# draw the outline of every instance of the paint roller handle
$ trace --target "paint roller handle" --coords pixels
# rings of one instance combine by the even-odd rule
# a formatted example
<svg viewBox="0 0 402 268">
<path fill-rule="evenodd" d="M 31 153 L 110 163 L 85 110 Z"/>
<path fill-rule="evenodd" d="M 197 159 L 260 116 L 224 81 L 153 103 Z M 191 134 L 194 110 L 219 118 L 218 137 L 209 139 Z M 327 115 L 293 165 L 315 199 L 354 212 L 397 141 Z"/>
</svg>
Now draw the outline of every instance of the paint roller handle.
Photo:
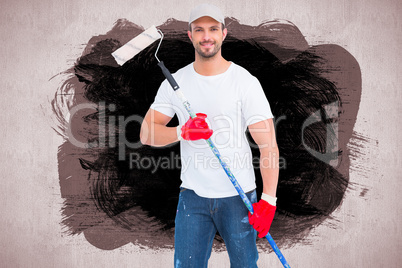
<svg viewBox="0 0 402 268">
<path fill-rule="evenodd" d="M 162 60 L 158 64 L 158 65 L 161 69 L 164 75 L 174 90 L 176 91 L 179 87 L 177 83 L 170 72 L 165 66 Z"/>
</svg>

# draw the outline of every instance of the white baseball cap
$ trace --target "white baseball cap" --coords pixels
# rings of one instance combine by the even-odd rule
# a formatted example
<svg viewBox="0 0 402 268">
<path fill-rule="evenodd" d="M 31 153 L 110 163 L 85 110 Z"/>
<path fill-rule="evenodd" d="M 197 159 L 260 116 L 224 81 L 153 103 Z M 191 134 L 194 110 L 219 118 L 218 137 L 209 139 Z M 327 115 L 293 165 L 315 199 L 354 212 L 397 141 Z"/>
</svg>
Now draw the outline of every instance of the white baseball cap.
<svg viewBox="0 0 402 268">
<path fill-rule="evenodd" d="M 213 5 L 209 4 L 202 4 L 197 6 L 191 11 L 189 21 L 189 25 L 193 22 L 199 18 L 206 16 L 210 17 L 219 22 L 225 25 L 224 18 L 223 14 L 219 8 Z"/>
</svg>

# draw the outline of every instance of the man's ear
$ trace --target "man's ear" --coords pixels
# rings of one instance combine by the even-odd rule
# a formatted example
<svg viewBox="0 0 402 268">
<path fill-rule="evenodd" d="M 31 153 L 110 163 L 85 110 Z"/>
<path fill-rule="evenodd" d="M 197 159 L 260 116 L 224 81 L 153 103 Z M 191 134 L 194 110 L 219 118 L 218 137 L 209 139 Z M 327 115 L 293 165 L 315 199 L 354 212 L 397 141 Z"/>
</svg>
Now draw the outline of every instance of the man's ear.
<svg viewBox="0 0 402 268">
<path fill-rule="evenodd" d="M 225 39 L 227 35 L 227 28 L 224 28 L 223 31 L 223 40 L 221 41 L 225 40 Z"/>
<path fill-rule="evenodd" d="M 192 36 L 191 31 L 187 31 L 188 36 L 191 41 L 192 41 Z"/>
</svg>

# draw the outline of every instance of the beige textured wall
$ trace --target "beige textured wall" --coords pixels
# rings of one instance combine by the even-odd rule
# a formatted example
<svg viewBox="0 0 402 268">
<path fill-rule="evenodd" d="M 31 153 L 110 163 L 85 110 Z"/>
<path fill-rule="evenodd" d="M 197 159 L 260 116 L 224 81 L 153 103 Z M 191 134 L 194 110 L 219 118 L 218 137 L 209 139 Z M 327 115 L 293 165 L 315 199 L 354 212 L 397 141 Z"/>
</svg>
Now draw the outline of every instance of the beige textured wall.
<svg viewBox="0 0 402 268">
<path fill-rule="evenodd" d="M 159 25 L 171 17 L 185 21 L 190 10 L 198 1 L 115 0 L 101 1 L 90 0 L 38 1 L 2 1 L 0 10 L 0 71 L 1 139 L 0 170 L 1 174 L 0 195 L 0 267 L 171 267 L 173 252 L 169 251 L 157 252 L 139 249 L 131 245 L 112 251 L 102 251 L 88 244 L 83 236 L 70 237 L 64 234 L 60 224 L 62 203 L 58 181 L 56 152 L 61 140 L 49 127 L 49 102 L 57 85 L 48 81 L 51 77 L 69 68 L 80 54 L 87 41 L 94 35 L 106 33 L 118 18 L 126 18 L 147 29 L 151 24 Z M 310 44 L 331 43 L 341 45 L 355 56 L 361 67 L 363 83 L 362 98 L 355 131 L 368 139 L 358 158 L 352 159 L 351 178 L 351 189 L 347 193 L 342 206 L 333 214 L 334 220 L 326 222 L 314 229 L 310 235 L 311 245 L 296 245 L 291 248 L 282 250 L 292 267 L 400 267 L 402 246 L 401 161 L 399 154 L 401 147 L 400 130 L 402 69 L 399 63 L 402 59 L 402 3 L 398 0 L 358 0 L 352 1 L 308 0 L 292 1 L 284 0 L 232 1 L 215 1 L 229 16 L 237 18 L 244 24 L 257 25 L 263 21 L 278 18 L 291 20 L 299 28 Z M 227 254 L 213 254 L 209 267 L 229 267 Z M 260 267 L 282 267 L 274 254 L 260 256 Z M 364 188 L 370 189 L 363 197 L 359 195 Z"/>
</svg>

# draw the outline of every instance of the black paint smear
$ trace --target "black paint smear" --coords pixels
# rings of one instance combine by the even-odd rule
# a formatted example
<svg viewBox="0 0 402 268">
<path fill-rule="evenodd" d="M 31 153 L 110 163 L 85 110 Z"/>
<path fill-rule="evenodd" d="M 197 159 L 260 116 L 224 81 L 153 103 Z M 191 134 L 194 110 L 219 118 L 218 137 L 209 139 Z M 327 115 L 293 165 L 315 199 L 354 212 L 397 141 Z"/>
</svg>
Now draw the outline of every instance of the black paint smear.
<svg viewBox="0 0 402 268">
<path fill-rule="evenodd" d="M 60 124 L 58 132 L 66 137 L 65 132 L 70 126 L 75 137 L 88 144 L 87 148 L 78 148 L 66 139 L 59 149 L 58 159 L 61 194 L 65 201 L 63 211 L 63 222 L 69 234 L 84 234 L 89 242 L 101 249 L 114 249 L 130 242 L 151 248 L 173 247 L 174 224 L 180 180 L 179 144 L 163 148 L 143 146 L 133 149 L 125 146 L 125 161 L 119 161 L 120 136 L 124 133 L 132 143 L 139 140 L 140 123 L 134 121 L 119 129 L 118 119 L 136 115 L 143 117 L 153 101 L 159 86 L 164 78 L 154 58 L 157 41 L 120 68 L 110 54 L 143 30 L 126 20 L 119 20 L 113 29 L 104 36 L 93 37 L 73 69 L 66 72 L 73 75 L 60 87 L 52 104 Z M 260 80 L 271 106 L 275 119 L 280 120 L 276 127 L 280 155 L 286 162 L 281 170 L 278 188 L 278 209 L 270 232 L 280 247 L 303 241 L 311 229 L 325 220 L 341 204 L 349 179 L 349 160 L 347 144 L 352 135 L 361 93 L 360 69 L 353 57 L 341 47 L 332 45 L 309 47 L 297 27 L 287 21 L 276 21 L 266 22 L 257 27 L 242 25 L 230 18 L 227 22 L 229 34 L 223 45 L 223 56 L 247 69 Z M 158 57 L 163 60 L 172 73 L 194 60 L 194 50 L 186 34 L 187 23 L 174 20 L 170 20 L 160 27 L 165 35 Z M 62 110 L 78 104 L 104 102 L 105 109 L 79 111 L 68 124 Z M 153 164 L 147 169 L 134 165 L 130 166 L 130 156 L 139 159 L 165 159 L 165 167 L 154 170 Z M 312 156 L 305 145 L 322 154 L 331 149 L 340 163 L 335 167 Z M 117 146 L 103 146 L 98 129 L 101 121 L 106 123 L 106 131 L 110 127 L 113 131 L 107 134 L 104 141 L 108 144 L 114 140 Z M 304 144 L 302 140 L 302 124 L 317 111 L 322 119 L 304 129 Z M 336 116 L 328 121 L 325 107 L 333 103 L 337 105 Z M 257 167 L 257 192 L 262 193 L 261 177 Z M 269 250 L 266 241 L 259 240 L 260 247 Z M 335 120 L 339 131 L 330 128 Z M 216 247 L 222 246 L 221 239 L 217 238 Z M 328 144 L 333 145 L 338 141 L 338 147 L 328 148 Z M 175 117 L 169 125 L 178 125 Z M 258 156 L 258 151 L 253 148 L 253 154 Z M 62 95 L 73 91 L 74 95 Z"/>
</svg>

